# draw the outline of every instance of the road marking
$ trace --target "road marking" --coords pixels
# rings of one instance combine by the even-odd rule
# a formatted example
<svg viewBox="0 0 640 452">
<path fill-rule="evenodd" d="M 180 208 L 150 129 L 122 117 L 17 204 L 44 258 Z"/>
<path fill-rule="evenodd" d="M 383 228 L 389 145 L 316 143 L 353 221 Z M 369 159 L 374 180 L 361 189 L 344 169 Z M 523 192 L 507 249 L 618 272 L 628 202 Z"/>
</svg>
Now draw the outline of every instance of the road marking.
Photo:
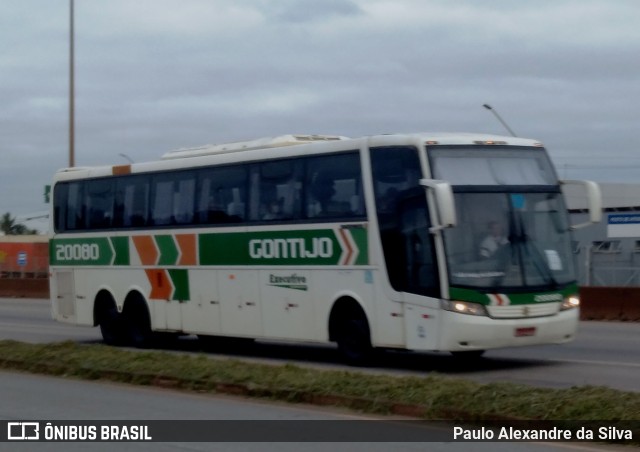
<svg viewBox="0 0 640 452">
<path fill-rule="evenodd" d="M 543 361 L 558 363 L 563 364 L 569 363 L 578 364 L 596 365 L 605 366 L 618 366 L 640 368 L 640 363 L 627 362 L 609 361 L 585 360 L 577 360 L 565 359 L 561 360 L 557 359 L 544 359 Z"/>
<path fill-rule="evenodd" d="M 36 331 L 40 333 L 54 333 L 58 334 L 84 336 L 88 334 L 95 334 L 98 338 L 97 330 L 90 326 L 83 328 L 82 327 L 71 329 L 67 329 L 64 325 L 56 326 L 56 324 L 50 325 L 17 324 L 0 323 L 0 329 L 3 332 L 10 332 L 29 333 L 32 331 Z M 0 338 L 4 336 L 1 332 L 0 334 Z"/>
</svg>

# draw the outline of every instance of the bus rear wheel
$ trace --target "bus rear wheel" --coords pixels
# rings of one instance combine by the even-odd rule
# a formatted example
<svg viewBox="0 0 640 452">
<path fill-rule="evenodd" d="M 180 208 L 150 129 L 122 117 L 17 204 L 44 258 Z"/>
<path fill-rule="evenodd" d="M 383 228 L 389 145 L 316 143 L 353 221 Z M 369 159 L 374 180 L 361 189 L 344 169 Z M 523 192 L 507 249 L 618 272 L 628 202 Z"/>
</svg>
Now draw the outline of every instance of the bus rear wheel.
<svg viewBox="0 0 640 452">
<path fill-rule="evenodd" d="M 129 344 L 137 348 L 148 348 L 152 345 L 154 337 L 151 325 L 149 311 L 143 298 L 139 296 L 133 296 L 125 302 L 123 314 L 127 338 Z"/>
<path fill-rule="evenodd" d="M 118 346 L 124 345 L 126 341 L 126 337 L 124 324 L 122 316 L 118 311 L 114 301 L 110 295 L 101 295 L 97 301 L 97 322 L 99 325 L 103 340 L 107 345 Z"/>
</svg>

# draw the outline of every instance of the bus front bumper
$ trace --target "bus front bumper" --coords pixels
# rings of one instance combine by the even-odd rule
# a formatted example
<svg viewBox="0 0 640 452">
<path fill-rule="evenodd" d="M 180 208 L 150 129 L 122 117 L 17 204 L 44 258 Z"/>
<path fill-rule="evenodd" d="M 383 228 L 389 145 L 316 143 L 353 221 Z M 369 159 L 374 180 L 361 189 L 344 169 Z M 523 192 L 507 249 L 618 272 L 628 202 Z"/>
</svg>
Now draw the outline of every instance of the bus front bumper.
<svg viewBox="0 0 640 452">
<path fill-rule="evenodd" d="M 461 314 L 443 310 L 440 324 L 441 340 L 438 348 L 442 351 L 466 351 L 547 344 L 559 344 L 568 342 L 573 340 L 577 332 L 579 320 L 579 309 L 575 308 L 560 312 L 555 315 L 542 317 L 509 319 L 496 319 L 488 317 Z"/>
</svg>

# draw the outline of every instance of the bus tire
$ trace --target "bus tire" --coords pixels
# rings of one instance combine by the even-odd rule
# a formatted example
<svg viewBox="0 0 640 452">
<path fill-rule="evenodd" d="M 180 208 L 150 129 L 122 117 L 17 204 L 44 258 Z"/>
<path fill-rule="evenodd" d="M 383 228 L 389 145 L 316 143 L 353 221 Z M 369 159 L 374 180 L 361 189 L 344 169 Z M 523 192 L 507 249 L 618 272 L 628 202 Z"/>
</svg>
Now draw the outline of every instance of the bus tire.
<svg viewBox="0 0 640 452">
<path fill-rule="evenodd" d="M 462 361 L 472 361 L 479 360 L 484 354 L 486 350 L 470 350 L 466 351 L 454 351 L 450 352 L 454 358 L 458 359 Z"/>
<path fill-rule="evenodd" d="M 210 335 L 198 335 L 199 342 L 204 350 L 208 352 L 246 352 L 250 350 L 253 345 L 255 345 L 255 338 L 249 338 L 233 337 Z"/>
<path fill-rule="evenodd" d="M 153 344 L 154 335 L 151 326 L 151 322 L 148 307 L 143 297 L 138 294 L 131 294 L 125 302 L 123 313 L 124 320 L 127 338 L 127 342 L 134 347 L 139 348 L 148 348 Z"/>
<path fill-rule="evenodd" d="M 343 358 L 348 364 L 356 366 L 364 366 L 370 363 L 373 356 L 373 348 L 371 342 L 369 325 L 363 314 L 346 318 L 341 322 L 337 332 L 336 341 L 340 352 Z"/>
<path fill-rule="evenodd" d="M 99 326 L 103 340 L 107 345 L 116 346 L 124 345 L 126 341 L 125 327 L 122 316 L 118 311 L 115 302 L 110 294 L 104 292 L 99 294 L 96 300 L 96 322 Z"/>
</svg>

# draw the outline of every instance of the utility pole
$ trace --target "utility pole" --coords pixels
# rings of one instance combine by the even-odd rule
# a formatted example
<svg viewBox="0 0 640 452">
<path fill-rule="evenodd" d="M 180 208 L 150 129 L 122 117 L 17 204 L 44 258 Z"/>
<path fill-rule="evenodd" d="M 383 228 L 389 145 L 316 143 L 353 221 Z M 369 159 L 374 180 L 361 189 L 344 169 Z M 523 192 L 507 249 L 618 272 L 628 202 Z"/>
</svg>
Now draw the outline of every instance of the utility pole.
<svg viewBox="0 0 640 452">
<path fill-rule="evenodd" d="M 75 129 L 75 100 L 74 59 L 74 0 L 70 0 L 69 8 L 70 22 L 69 49 L 69 167 L 75 167 L 75 145 L 74 141 Z"/>
</svg>

